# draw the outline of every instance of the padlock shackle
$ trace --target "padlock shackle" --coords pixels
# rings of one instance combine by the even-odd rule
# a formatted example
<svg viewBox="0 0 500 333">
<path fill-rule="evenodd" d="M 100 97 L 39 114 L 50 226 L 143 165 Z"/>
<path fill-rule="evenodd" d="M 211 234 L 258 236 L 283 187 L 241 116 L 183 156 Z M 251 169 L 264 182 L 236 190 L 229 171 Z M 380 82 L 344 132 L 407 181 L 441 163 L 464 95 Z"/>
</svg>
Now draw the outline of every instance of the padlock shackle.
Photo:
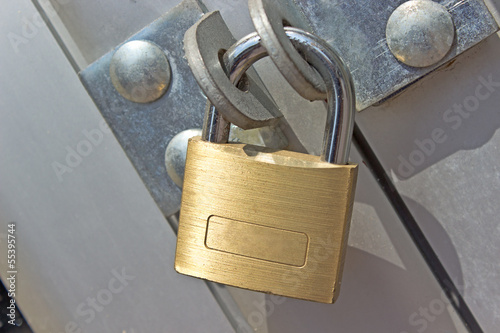
<svg viewBox="0 0 500 333">
<path fill-rule="evenodd" d="M 285 27 L 285 31 L 294 46 L 310 65 L 317 70 L 325 82 L 327 94 L 327 116 L 325 132 L 321 157 L 323 161 L 336 164 L 344 164 L 348 163 L 351 142 L 354 125 L 355 111 L 355 107 L 354 87 L 351 75 L 344 62 L 330 46 L 322 39 L 315 35 L 293 27 Z"/>
<path fill-rule="evenodd" d="M 303 56 L 319 73 L 325 82 L 327 94 L 327 104 L 328 111 L 321 160 L 336 164 L 346 164 L 348 161 L 353 128 L 354 124 L 355 110 L 354 90 L 351 76 L 343 61 L 327 43 L 314 35 L 293 27 L 285 27 L 285 32 L 295 47 Z M 260 43 L 260 35 L 252 33 L 239 41 L 228 50 L 224 56 L 224 66 L 232 83 L 237 85 L 246 70 L 263 57 L 267 56 L 267 52 Z M 203 140 L 219 143 L 227 141 L 229 133 L 229 125 L 210 102 L 205 114 L 205 125 L 203 129 Z"/>
</svg>

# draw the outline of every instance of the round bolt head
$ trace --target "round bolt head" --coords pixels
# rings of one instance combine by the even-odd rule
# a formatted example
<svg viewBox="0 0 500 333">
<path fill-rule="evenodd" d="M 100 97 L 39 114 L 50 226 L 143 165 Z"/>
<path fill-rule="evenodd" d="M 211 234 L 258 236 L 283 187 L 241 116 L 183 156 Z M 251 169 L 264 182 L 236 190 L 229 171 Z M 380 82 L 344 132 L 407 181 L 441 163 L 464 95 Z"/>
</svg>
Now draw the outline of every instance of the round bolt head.
<svg viewBox="0 0 500 333">
<path fill-rule="evenodd" d="M 187 151 L 188 141 L 191 137 L 198 136 L 202 135 L 202 129 L 189 129 L 181 132 L 174 136 L 168 144 L 166 149 L 165 156 L 165 164 L 167 172 L 170 177 L 176 185 L 182 188 L 186 161 L 186 157 Z"/>
<path fill-rule="evenodd" d="M 387 23 L 386 32 L 387 43 L 393 55 L 401 62 L 407 65 L 415 67 L 426 67 L 437 63 L 448 53 L 453 43 L 455 34 L 455 30 L 452 18 L 450 14 L 445 7 L 435 2 L 428 0 L 413 0 L 404 3 L 397 8 L 391 15 Z"/>
<path fill-rule="evenodd" d="M 163 50 L 156 45 L 150 42 L 141 40 L 135 40 L 126 43 L 119 47 L 117 51 L 113 54 L 110 65 L 110 74 L 111 80 L 115 88 L 122 96 L 131 101 L 138 103 L 148 103 L 156 100 L 164 94 L 170 85 L 171 73 L 169 62 Z"/>
</svg>

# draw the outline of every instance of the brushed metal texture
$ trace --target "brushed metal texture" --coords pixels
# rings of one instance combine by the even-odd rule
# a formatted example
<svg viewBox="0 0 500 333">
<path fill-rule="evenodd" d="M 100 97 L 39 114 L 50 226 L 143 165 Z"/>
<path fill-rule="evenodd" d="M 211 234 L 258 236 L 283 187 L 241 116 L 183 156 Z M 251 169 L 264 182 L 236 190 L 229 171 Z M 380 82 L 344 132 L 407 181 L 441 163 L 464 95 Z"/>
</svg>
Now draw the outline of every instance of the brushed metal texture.
<svg viewBox="0 0 500 333">
<path fill-rule="evenodd" d="M 241 144 L 215 144 L 203 141 L 198 136 L 189 140 L 175 263 L 176 270 L 180 273 L 252 290 L 331 304 L 338 297 L 357 176 L 357 165 L 336 165 L 320 161 L 320 157 L 282 150 L 276 151 L 267 148 Z M 307 252 L 304 265 L 299 267 L 212 249 L 206 246 L 207 222 L 213 215 L 266 227 L 306 234 L 308 239 Z M 266 241 L 256 245 L 262 247 L 257 252 L 273 251 L 273 247 L 287 246 L 287 238 L 278 237 L 272 242 Z M 224 234 L 217 237 L 232 237 L 232 230 Z"/>
</svg>

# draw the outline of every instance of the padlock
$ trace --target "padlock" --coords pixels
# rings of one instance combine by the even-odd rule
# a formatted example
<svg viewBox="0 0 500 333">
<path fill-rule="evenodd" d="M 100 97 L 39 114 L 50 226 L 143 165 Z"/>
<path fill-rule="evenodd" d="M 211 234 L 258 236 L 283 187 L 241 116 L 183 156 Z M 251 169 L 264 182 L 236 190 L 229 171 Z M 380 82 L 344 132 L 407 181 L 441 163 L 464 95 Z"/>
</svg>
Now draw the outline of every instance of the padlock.
<svg viewBox="0 0 500 333">
<path fill-rule="evenodd" d="M 273 294 L 326 303 L 334 303 L 339 293 L 357 177 L 357 165 L 347 164 L 354 119 L 354 94 L 349 73 L 337 55 L 320 39 L 299 29 L 286 27 L 286 33 L 294 45 L 324 79 L 328 94 L 328 112 L 325 139 L 322 156 L 315 156 L 284 150 L 277 150 L 246 144 L 233 144 L 225 142 L 210 142 L 198 137 L 190 139 L 188 146 L 177 242 L 175 269 L 180 273 L 232 286 Z M 211 108 L 207 108 L 203 139 L 213 138 L 211 129 L 217 128 L 221 117 Z"/>
</svg>

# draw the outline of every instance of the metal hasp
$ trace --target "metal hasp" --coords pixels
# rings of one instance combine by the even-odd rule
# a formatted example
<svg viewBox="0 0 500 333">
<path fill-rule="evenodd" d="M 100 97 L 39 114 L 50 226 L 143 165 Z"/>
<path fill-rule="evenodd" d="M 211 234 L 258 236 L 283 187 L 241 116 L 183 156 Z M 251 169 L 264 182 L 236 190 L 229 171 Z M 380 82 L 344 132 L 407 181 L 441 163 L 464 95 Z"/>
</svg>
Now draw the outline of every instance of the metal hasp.
<svg viewBox="0 0 500 333">
<path fill-rule="evenodd" d="M 250 69 L 246 74 L 248 79 L 246 92 L 235 87 L 229 80 L 221 62 L 223 51 L 229 49 L 236 41 L 222 19 L 219 12 L 214 12 L 209 15 L 205 15 L 186 32 L 184 40 L 184 50 L 190 67 L 200 86 L 207 96 L 217 107 L 225 110 L 224 117 L 229 121 L 244 129 L 250 129 L 275 124 L 282 115 L 275 103 L 256 83 L 258 77 L 254 69 Z"/>
<path fill-rule="evenodd" d="M 192 75 L 183 53 L 183 40 L 185 31 L 198 21 L 205 11 L 197 0 L 185 0 L 176 7 L 134 35 L 114 50 L 106 54 L 81 72 L 80 77 L 84 85 L 144 182 L 159 207 L 166 216 L 176 213 L 180 207 L 181 191 L 165 171 L 165 153 L 168 142 L 178 133 L 189 128 L 202 128 L 203 112 L 206 100 L 205 96 L 198 90 L 196 81 Z M 159 65 L 162 70 L 153 76 L 153 81 L 141 83 L 140 74 L 135 95 L 128 96 L 115 88 L 114 66 L 121 58 L 118 54 L 125 49 L 134 46 L 145 46 L 157 55 L 165 54 L 171 69 L 171 79 L 158 74 L 166 73 L 165 61 L 160 61 Z M 157 89 L 156 93 L 148 93 L 144 88 Z M 132 94 L 133 87 L 125 89 Z M 157 77 L 166 82 L 158 83 Z M 166 91 L 162 93 L 164 86 Z"/>
<path fill-rule="evenodd" d="M 380 102 L 399 92 L 425 75 L 428 74 L 494 33 L 498 30 L 498 26 L 482 0 L 450 0 L 436 1 L 436 3 L 444 7 L 451 16 L 455 30 L 455 39 L 450 49 L 442 59 L 426 67 L 413 67 L 399 61 L 392 53 L 387 43 L 386 36 L 386 28 L 390 17 L 397 8 L 406 1 L 378 0 L 354 1 L 332 0 L 295 0 L 297 6 L 303 13 L 308 20 L 312 31 L 321 38 L 327 41 L 345 62 L 352 75 L 356 94 L 356 107 L 358 111 Z M 275 0 L 258 0 L 272 6 Z"/>
<path fill-rule="evenodd" d="M 320 77 L 294 47 L 284 31 L 284 26 L 292 26 L 307 31 L 311 31 L 306 19 L 294 3 L 294 0 L 249 0 L 249 8 L 252 20 L 257 32 L 262 38 L 262 44 L 268 51 L 270 57 L 285 78 L 296 91 L 303 97 L 310 100 L 320 100 L 326 98 L 325 89 L 323 81 Z M 324 22 L 324 24 L 329 24 L 329 22 Z"/>
</svg>

